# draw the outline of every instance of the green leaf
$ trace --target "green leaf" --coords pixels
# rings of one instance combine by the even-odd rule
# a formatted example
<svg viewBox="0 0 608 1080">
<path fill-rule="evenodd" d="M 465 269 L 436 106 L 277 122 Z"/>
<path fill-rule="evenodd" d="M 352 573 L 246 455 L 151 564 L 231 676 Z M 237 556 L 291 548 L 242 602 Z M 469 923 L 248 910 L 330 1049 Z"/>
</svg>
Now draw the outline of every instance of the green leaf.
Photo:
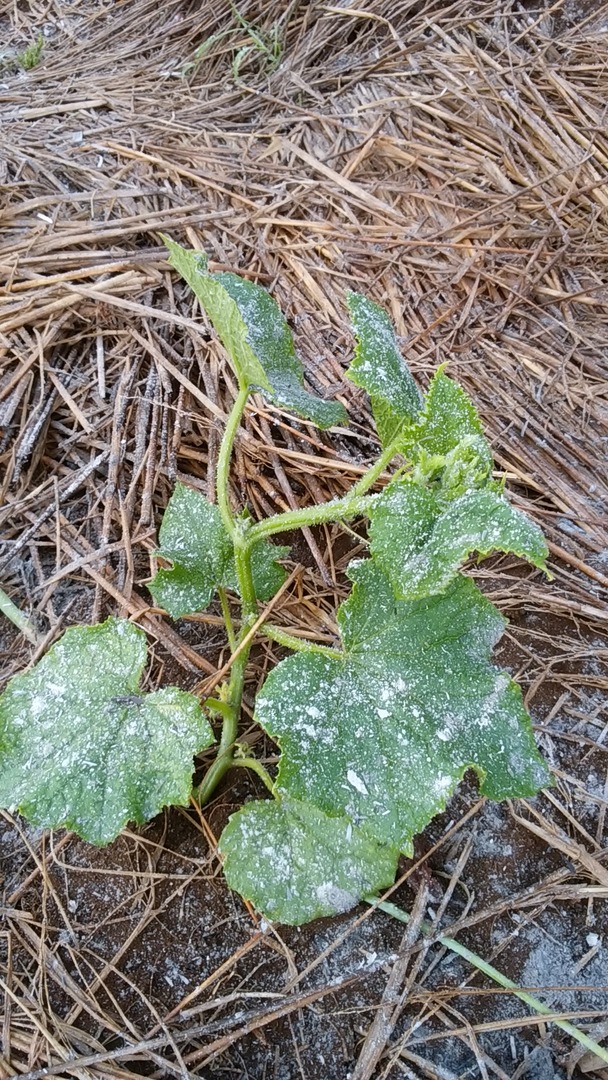
<svg viewBox="0 0 608 1080">
<path fill-rule="evenodd" d="M 325 401 L 304 390 L 304 372 L 295 350 L 290 330 L 277 304 L 263 288 L 236 275 L 224 272 L 212 274 L 207 271 L 207 257 L 198 252 L 189 251 L 167 238 L 162 237 L 170 253 L 169 261 L 191 287 L 216 330 L 228 354 L 241 388 L 250 387 L 261 390 L 273 403 L 291 410 L 322 428 L 349 423 L 346 412 L 340 403 Z"/>
<path fill-rule="evenodd" d="M 441 502 L 449 502 L 471 490 L 484 487 L 502 494 L 504 484 L 492 481 L 493 458 L 490 446 L 485 438 L 474 435 L 466 435 L 456 447 L 444 456 L 433 455 L 429 460 L 438 463 L 436 493 Z M 419 456 L 415 474 L 421 467 L 422 455 Z"/>
<path fill-rule="evenodd" d="M 445 505 L 433 492 L 409 479 L 401 479 L 390 484 L 375 502 L 371 511 L 370 537 L 372 554 L 391 580 L 397 595 L 402 599 L 414 599 L 444 590 L 470 554 L 476 552 L 483 556 L 495 550 L 513 553 L 525 558 L 538 567 L 544 567 L 548 551 L 542 532 L 530 519 L 510 505 L 502 495 L 488 488 L 468 491 Z"/>
<path fill-rule="evenodd" d="M 157 604 L 166 609 L 173 619 L 206 609 L 219 584 L 238 591 L 233 546 L 222 522 L 218 508 L 198 492 L 184 484 L 178 483 L 168 503 L 159 532 L 160 549 L 158 555 L 173 563 L 171 569 L 160 569 L 148 586 Z M 254 587 L 257 598 L 264 602 L 274 596 L 286 578 L 286 572 L 275 560 L 286 557 L 290 548 L 261 541 L 252 548 L 252 571 Z"/>
<path fill-rule="evenodd" d="M 169 252 L 169 262 L 192 289 L 219 335 L 231 361 L 240 386 L 245 387 L 250 385 L 270 393 L 271 387 L 262 365 L 247 340 L 247 328 L 237 306 L 223 288 L 216 275 L 208 273 L 208 259 L 205 253 L 185 249 L 180 245 L 161 234 L 163 241 Z"/>
<path fill-rule="evenodd" d="M 127 621 L 110 618 L 100 626 L 70 628 L 31 671 L 15 677 L 0 698 L 0 805 L 19 809 L 35 826 L 71 828 L 86 840 L 99 845 L 110 843 L 130 820 L 141 824 L 153 817 L 166 805 L 187 805 L 191 790 L 194 755 L 214 742 L 213 733 L 195 697 L 174 687 L 143 695 L 138 688 L 147 657 L 145 633 Z"/>
<path fill-rule="evenodd" d="M 412 839 L 442 808 L 469 766 L 478 772 L 483 792 L 493 798 L 532 794 L 547 781 L 547 772 L 537 752 L 520 690 L 507 674 L 490 665 L 490 651 L 504 630 L 505 621 L 468 578 L 457 576 L 445 594 L 410 602 L 396 600 L 390 583 L 372 558 L 349 569 L 355 584 L 351 597 L 341 607 L 338 615 L 345 651 L 341 659 L 303 651 L 281 662 L 270 674 L 257 699 L 256 719 L 283 750 L 276 787 L 293 798 L 311 802 L 329 815 L 345 815 L 378 841 L 410 853 Z"/>
<path fill-rule="evenodd" d="M 492 481 L 493 458 L 490 444 L 485 436 L 481 422 L 473 405 L 462 388 L 446 376 L 441 367 L 435 374 L 424 400 L 424 410 L 417 426 L 405 430 L 401 449 L 414 463 L 413 478 L 417 483 L 432 487 L 440 501 L 447 503 L 472 489 L 484 487 L 500 493 L 503 485 Z"/>
<path fill-rule="evenodd" d="M 347 295 L 347 302 L 357 342 L 355 356 L 346 374 L 358 386 L 366 390 L 371 399 L 373 413 L 382 445 L 386 446 L 393 441 L 401 430 L 410 427 L 418 422 L 422 409 L 422 396 L 399 351 L 391 322 L 385 311 L 378 305 L 361 294 L 349 291 Z"/>
<path fill-rule="evenodd" d="M 394 882 L 399 851 L 379 845 L 344 817 L 329 817 L 308 803 L 282 797 L 281 801 L 250 802 L 231 817 L 221 836 L 219 848 L 225 859 L 224 870 L 229 885 L 269 918 L 289 925 L 298 925 L 319 917 L 335 915 L 350 910 L 362 896 L 374 894 Z"/>
<path fill-rule="evenodd" d="M 432 380 L 425 398 L 423 425 L 416 435 L 416 444 L 429 455 L 447 455 L 466 437 L 476 437 L 483 440 L 490 452 L 482 424 L 474 407 L 462 387 L 444 374 L 443 369 L 439 368 Z"/>
<path fill-rule="evenodd" d="M 160 549 L 158 555 L 174 564 L 171 569 L 160 569 L 149 586 L 156 604 L 166 609 L 173 619 L 206 609 L 233 559 L 233 546 L 222 522 L 218 508 L 198 492 L 179 482 L 168 503 L 159 532 Z"/>
</svg>

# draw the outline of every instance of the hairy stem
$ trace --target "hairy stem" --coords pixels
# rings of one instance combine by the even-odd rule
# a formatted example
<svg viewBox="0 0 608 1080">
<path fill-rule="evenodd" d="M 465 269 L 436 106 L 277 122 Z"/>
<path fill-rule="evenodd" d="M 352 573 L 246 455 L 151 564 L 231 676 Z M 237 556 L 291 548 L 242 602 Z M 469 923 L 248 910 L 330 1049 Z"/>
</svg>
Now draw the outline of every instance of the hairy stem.
<svg viewBox="0 0 608 1080">
<path fill-rule="evenodd" d="M 253 640 L 245 641 L 255 618 L 257 606 L 251 571 L 250 550 L 243 546 L 238 528 L 235 533 L 235 564 L 242 604 L 244 618 L 240 634 L 234 652 L 238 653 L 232 666 L 227 695 L 229 709 L 225 712 L 217 758 L 210 768 L 198 790 L 198 796 L 201 804 L 207 801 L 224 775 L 233 764 L 235 742 L 237 737 L 246 667 Z"/>
<path fill-rule="evenodd" d="M 338 522 L 366 514 L 373 497 L 366 494 L 399 451 L 398 446 L 399 440 L 395 439 L 382 453 L 376 462 L 360 479 L 347 495 L 340 499 L 335 499 L 325 503 L 275 515 L 251 527 L 248 540 L 252 543 L 280 532 L 307 527 L 330 522 Z"/>
<path fill-rule="evenodd" d="M 399 440 L 395 439 L 385 449 L 375 463 L 360 479 L 354 486 L 350 494 L 352 497 L 363 496 L 381 475 L 399 451 L 398 450 L 398 444 Z"/>
<path fill-rule="evenodd" d="M 236 660 L 232 668 L 230 682 L 228 688 L 228 697 L 227 708 L 224 714 L 221 737 L 217 755 L 198 788 L 193 793 L 201 805 L 208 802 L 220 781 L 233 763 L 234 748 L 237 737 L 245 670 L 249 649 L 245 649 Z"/>
<path fill-rule="evenodd" d="M 278 533 L 295 529 L 299 529 L 329 522 L 335 522 L 365 514 L 370 504 L 370 497 L 357 497 L 351 492 L 342 499 L 335 499 L 322 504 L 286 512 L 272 516 L 252 526 L 249 532 L 249 541 L 253 543 Z"/>
<path fill-rule="evenodd" d="M 245 757 L 246 758 L 234 757 L 231 763 L 231 767 L 244 767 L 256 773 L 260 778 L 270 792 L 274 794 L 274 783 L 270 775 L 261 762 L 257 759 Z"/>
<path fill-rule="evenodd" d="M 251 562 L 251 546 L 248 541 L 247 534 L 243 534 L 238 528 L 234 538 L 235 546 L 235 564 L 237 577 L 242 604 L 244 619 L 254 620 L 257 613 L 257 600 L 253 582 Z M 246 632 L 250 627 L 244 626 Z"/>
<path fill-rule="evenodd" d="M 231 457 L 236 433 L 248 399 L 249 388 L 240 389 L 232 409 L 223 436 L 218 459 L 216 485 L 218 506 L 224 525 L 234 543 L 236 575 L 242 604 L 243 618 L 240 634 L 236 638 L 225 592 L 220 590 L 220 598 L 230 646 L 233 654 L 238 653 L 233 663 L 226 695 L 225 707 L 221 710 L 224 718 L 217 756 L 194 794 L 202 805 L 208 801 L 223 777 L 233 763 L 235 742 L 237 737 L 246 667 L 252 641 L 244 642 L 257 612 L 257 606 L 251 568 L 251 548 L 244 523 L 234 517 L 229 502 L 229 474 Z"/>
<path fill-rule="evenodd" d="M 339 659 L 344 657 L 343 652 L 337 649 L 321 645 L 302 639 L 287 632 L 282 628 L 269 623 L 265 623 L 262 628 L 262 633 L 269 638 L 286 647 L 295 651 L 318 653 L 324 655 Z"/>
<path fill-rule="evenodd" d="M 532 1009 L 541 1015 L 552 1016 L 554 1011 L 534 996 L 521 989 L 510 979 L 465 946 L 452 938 L 440 935 L 436 937 L 437 942 L 463 958 L 499 985 L 509 990 Z M 588 1049 L 604 1062 L 608 1064 L 608 1050 L 594 1041 L 580 1029 L 567 1021 L 552 1018 L 551 1022 Z M 380 901 L 372 897 L 366 897 L 367 902 L 402 922 L 409 923 L 409 914 L 390 902 Z M 422 931 L 428 935 L 434 932 L 428 923 L 422 923 Z"/>
</svg>

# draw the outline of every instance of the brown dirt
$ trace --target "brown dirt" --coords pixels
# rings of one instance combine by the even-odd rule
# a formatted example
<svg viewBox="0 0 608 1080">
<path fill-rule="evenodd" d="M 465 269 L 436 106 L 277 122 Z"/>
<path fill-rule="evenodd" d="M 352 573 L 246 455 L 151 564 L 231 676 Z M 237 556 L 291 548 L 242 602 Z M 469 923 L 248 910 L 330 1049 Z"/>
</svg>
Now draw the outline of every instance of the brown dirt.
<svg viewBox="0 0 608 1080">
<path fill-rule="evenodd" d="M 510 558 L 493 559 L 470 571 L 512 622 L 496 656 L 520 679 L 556 786 L 533 800 L 498 806 L 480 800 L 469 782 L 422 836 L 390 900 L 410 911 L 424 882 L 443 934 L 453 936 L 601 1040 L 608 1003 L 606 692 L 608 651 L 607 445 L 608 147 L 606 129 L 608 6 L 592 2 L 446 4 L 441 2 L 238 4 L 244 18 L 270 34 L 275 21 L 284 52 L 275 70 L 253 49 L 245 55 L 235 82 L 232 62 L 252 41 L 227 2 L 51 0 L 0 1 L 0 275 L 0 476 L 1 584 L 37 625 L 42 642 L 34 649 L 4 621 L 0 625 L 2 680 L 32 662 L 69 625 L 115 612 L 136 619 L 149 633 L 154 655 L 149 680 L 191 687 L 228 658 L 217 609 L 175 625 L 148 605 L 156 526 L 177 477 L 211 491 L 219 434 L 234 388 L 221 353 L 187 292 L 169 272 L 158 231 L 208 251 L 215 266 L 244 272 L 271 288 L 292 322 L 312 389 L 341 397 L 353 417 L 350 429 L 325 436 L 256 399 L 238 445 L 233 494 L 257 515 L 341 494 L 374 457 L 375 439 L 365 399 L 341 377 L 352 346 L 345 320 L 343 288 L 354 284 L 391 310 L 410 365 L 422 383 L 444 359 L 477 401 L 514 500 L 544 526 L 551 544 L 553 583 Z M 569 1037 L 437 944 L 404 943 L 401 924 L 366 908 L 298 930 L 263 925 L 224 885 L 215 842 L 230 812 L 258 790 L 240 770 L 204 812 L 173 810 L 100 852 L 71 836 L 42 834 L 5 812 L 0 826 L 2 1015 L 0 1077 L 230 1077 L 254 1080 L 346 1080 L 357 1066 L 395 964 L 409 961 L 398 1019 L 371 1077 L 546 1079 L 603 1074 Z M 275 617 L 327 641 L 355 540 L 333 528 L 317 530 L 294 543 L 293 565 L 302 567 Z M 246 703 L 278 651 L 268 643 L 258 649 Z M 42 62 L 25 73 L 14 58 L 42 32 Z M 244 735 L 271 759 L 273 752 L 245 716 Z M 178 73 L 206 40 L 202 62 L 183 79 Z"/>
</svg>

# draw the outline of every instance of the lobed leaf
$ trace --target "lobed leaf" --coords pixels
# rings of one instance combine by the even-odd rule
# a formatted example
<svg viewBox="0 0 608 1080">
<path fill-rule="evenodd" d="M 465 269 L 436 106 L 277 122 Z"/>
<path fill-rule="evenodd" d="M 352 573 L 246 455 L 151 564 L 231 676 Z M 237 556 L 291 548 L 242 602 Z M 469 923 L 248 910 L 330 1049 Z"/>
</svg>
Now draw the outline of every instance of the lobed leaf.
<svg viewBox="0 0 608 1080">
<path fill-rule="evenodd" d="M 475 409 L 462 387 L 446 376 L 441 367 L 436 373 L 425 396 L 424 411 L 417 427 L 406 433 L 407 437 L 402 449 L 414 463 L 413 478 L 420 484 L 433 487 L 440 500 L 446 503 L 475 488 L 485 487 L 501 493 L 502 485 L 492 481 L 493 458 L 490 444 L 485 436 L 481 422 Z"/>
<path fill-rule="evenodd" d="M 198 492 L 182 483 L 178 483 L 168 503 L 159 532 L 160 549 L 158 555 L 172 563 L 172 568 L 159 570 L 148 586 L 156 603 L 165 608 L 173 619 L 206 609 L 219 584 L 238 591 L 232 543 L 224 527 L 218 508 Z M 263 541 L 252 548 L 252 574 L 256 596 L 262 601 L 271 599 L 286 579 L 286 573 L 276 560 L 284 557 L 290 552 L 288 547 L 276 545 Z"/>
<path fill-rule="evenodd" d="M 511 505 L 497 491 L 487 488 L 467 491 L 445 505 L 435 493 L 409 479 L 400 479 L 390 484 L 374 503 L 371 512 L 370 538 L 372 554 L 389 577 L 398 597 L 402 599 L 413 599 L 444 591 L 462 564 L 474 551 L 483 556 L 495 550 L 511 552 L 527 559 L 535 566 L 544 567 L 548 552 L 544 537 L 538 526 Z"/>
<path fill-rule="evenodd" d="M 72 829 L 85 839 L 100 846 L 113 840 L 130 820 L 141 824 L 153 817 L 166 805 L 187 805 L 191 791 L 194 755 L 214 742 L 213 733 L 195 697 L 174 687 L 140 695 L 139 684 L 147 656 L 145 633 L 127 621 L 110 618 L 100 626 L 70 628 L 31 671 L 13 678 L 0 698 L 0 805 L 19 809 L 36 826 Z"/>
<path fill-rule="evenodd" d="M 460 385 L 445 375 L 443 369 L 439 368 L 435 374 L 425 396 L 424 413 L 421 429 L 416 435 L 416 445 L 430 455 L 446 455 L 457 447 L 464 439 L 472 437 L 482 439 L 490 453 L 482 424 L 474 406 Z"/>
<path fill-rule="evenodd" d="M 219 850 L 225 857 L 224 869 L 228 884 L 269 918 L 291 925 L 298 925 L 319 917 L 333 915 L 350 910 L 362 896 L 376 893 L 394 882 L 398 856 L 398 850 L 379 845 L 344 817 L 330 817 L 309 803 L 281 797 L 281 801 L 250 802 L 231 817 L 220 838 Z"/>
<path fill-rule="evenodd" d="M 208 273 L 207 258 L 199 252 L 189 251 L 167 238 L 163 237 L 170 254 L 169 261 L 191 287 L 216 330 L 228 354 L 241 388 L 251 387 L 262 391 L 272 402 L 312 421 L 320 428 L 349 423 L 346 411 L 340 403 L 323 400 L 305 390 L 303 367 L 296 353 L 289 327 L 276 302 L 263 288 L 232 273 Z"/>
<path fill-rule="evenodd" d="M 507 674 L 490 665 L 490 653 L 506 623 L 470 579 L 458 575 L 444 594 L 413 601 L 397 601 L 388 579 L 372 558 L 349 569 L 355 589 L 338 614 L 345 652 L 340 659 L 303 651 L 281 662 L 268 677 L 256 701 L 256 719 L 283 750 L 276 787 L 291 798 L 309 801 L 329 815 L 346 816 L 375 840 L 410 853 L 412 839 L 446 803 L 465 771 L 472 767 L 481 779 L 481 791 L 493 798 L 532 794 L 547 781 L 547 772 L 537 752 L 520 690 Z"/>
<path fill-rule="evenodd" d="M 422 396 L 399 351 L 391 322 L 385 311 L 378 305 L 360 293 L 348 291 L 347 302 L 357 342 L 355 356 L 346 374 L 358 386 L 366 390 L 371 399 L 372 409 L 381 443 L 385 447 L 395 439 L 401 430 L 405 430 L 418 422 L 422 409 Z"/>
</svg>

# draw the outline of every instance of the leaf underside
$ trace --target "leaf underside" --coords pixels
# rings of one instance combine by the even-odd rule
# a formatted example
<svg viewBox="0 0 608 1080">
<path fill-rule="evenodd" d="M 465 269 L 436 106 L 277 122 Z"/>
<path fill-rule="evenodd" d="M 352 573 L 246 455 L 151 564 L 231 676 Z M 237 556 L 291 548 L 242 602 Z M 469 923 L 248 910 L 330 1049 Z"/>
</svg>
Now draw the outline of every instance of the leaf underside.
<svg viewBox="0 0 608 1080">
<path fill-rule="evenodd" d="M 346 411 L 340 403 L 322 400 L 304 389 L 304 369 L 296 353 L 289 327 L 277 304 L 265 289 L 236 275 L 224 272 L 212 274 L 207 271 L 207 257 L 197 251 L 189 251 L 164 236 L 170 255 L 169 261 L 191 287 L 216 330 L 228 354 L 241 388 L 250 387 L 262 391 L 273 403 L 292 411 L 323 429 L 349 423 Z"/>
<path fill-rule="evenodd" d="M 184 484 L 178 483 L 168 503 L 159 532 L 160 549 L 158 555 L 172 563 L 172 567 L 159 570 L 149 586 L 155 602 L 166 610 L 174 619 L 203 610 L 208 606 L 216 590 L 221 585 L 238 592 L 233 546 L 222 522 L 218 508 L 198 492 Z M 252 577 L 257 598 L 263 602 L 274 596 L 286 578 L 286 573 L 276 560 L 287 556 L 290 548 L 263 541 L 252 548 Z"/>
<path fill-rule="evenodd" d="M 350 910 L 362 896 L 375 893 L 393 883 L 399 851 L 379 845 L 344 817 L 329 817 L 309 803 L 283 798 L 279 801 L 250 802 L 232 816 L 221 837 L 220 850 L 225 857 L 224 870 L 229 885 L 271 918 L 286 924 L 297 925 L 319 917 L 334 915 Z"/>
<path fill-rule="evenodd" d="M 414 601 L 397 601 L 388 580 L 372 559 L 350 568 L 355 588 L 338 613 L 345 649 L 343 659 L 301 652 L 283 661 L 272 671 L 257 699 L 256 719 L 283 750 L 276 787 L 290 797 L 311 802 L 330 815 L 344 815 L 375 840 L 410 853 L 412 838 L 440 811 L 469 767 L 479 773 L 482 791 L 492 798 L 531 794 L 546 782 L 547 772 L 537 752 L 520 691 L 507 674 L 490 665 L 490 652 L 504 629 L 504 621 L 471 580 L 458 575 L 444 594 Z"/>
<path fill-rule="evenodd" d="M 52 828 L 67 827 L 98 846 L 112 841 L 130 820 L 141 824 L 156 815 L 165 805 L 187 805 L 191 791 L 194 755 L 213 743 L 214 735 L 195 697 L 172 686 L 146 695 L 138 691 L 147 653 L 145 633 L 127 621 L 111 618 L 98 626 L 70 628 L 31 671 L 15 677 L 0 698 L 0 805 L 20 810 L 33 824 Z"/>
</svg>

